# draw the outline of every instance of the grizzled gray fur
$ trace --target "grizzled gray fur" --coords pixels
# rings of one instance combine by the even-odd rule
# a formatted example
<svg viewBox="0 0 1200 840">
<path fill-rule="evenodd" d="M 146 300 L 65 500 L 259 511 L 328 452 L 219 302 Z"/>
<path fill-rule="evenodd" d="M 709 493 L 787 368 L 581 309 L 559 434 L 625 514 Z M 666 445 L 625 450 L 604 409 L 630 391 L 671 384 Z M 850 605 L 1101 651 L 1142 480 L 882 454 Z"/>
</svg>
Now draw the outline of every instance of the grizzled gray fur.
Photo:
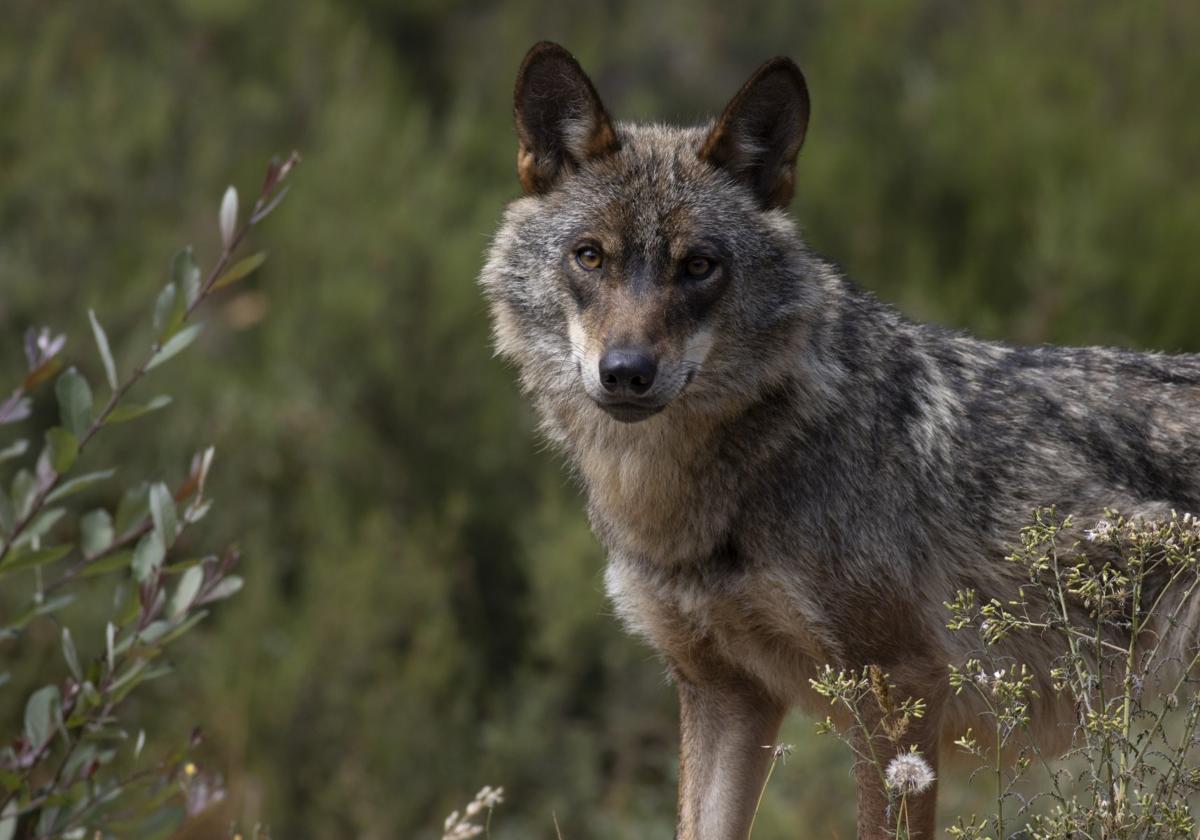
<svg viewBox="0 0 1200 840">
<path fill-rule="evenodd" d="M 961 588 L 1006 600 L 1021 582 L 1004 557 L 1033 508 L 1050 504 L 1086 523 L 1112 507 L 1132 516 L 1200 509 L 1200 358 L 1089 348 L 1016 348 L 913 322 L 856 286 L 807 248 L 785 212 L 810 111 L 800 70 L 785 58 L 766 63 L 713 124 L 692 128 L 614 123 L 576 61 L 559 46 L 539 43 L 528 54 L 517 81 L 518 174 L 527 194 L 509 205 L 482 272 L 500 354 L 516 363 L 548 438 L 564 451 L 587 491 L 591 525 L 610 553 L 606 586 L 623 619 L 662 654 L 680 691 L 682 731 L 678 836 L 690 840 L 743 840 L 783 714 L 794 705 L 814 705 L 809 680 L 820 666 L 882 666 L 905 694 L 926 698 L 929 711 L 908 735 L 935 762 L 942 731 L 961 733 L 980 712 L 964 697 L 946 696 L 946 666 L 968 655 L 962 635 L 947 632 L 945 604 Z M 1049 686 L 1052 643 L 1026 639 L 1015 654 L 1037 672 L 1037 726 L 1053 742 L 1074 719 Z M 884 838 L 885 794 L 869 768 L 859 773 L 859 836 Z M 913 812 L 915 836 L 933 836 L 934 791 Z M 1178 632 L 1195 639 L 1196 609 Z"/>
</svg>

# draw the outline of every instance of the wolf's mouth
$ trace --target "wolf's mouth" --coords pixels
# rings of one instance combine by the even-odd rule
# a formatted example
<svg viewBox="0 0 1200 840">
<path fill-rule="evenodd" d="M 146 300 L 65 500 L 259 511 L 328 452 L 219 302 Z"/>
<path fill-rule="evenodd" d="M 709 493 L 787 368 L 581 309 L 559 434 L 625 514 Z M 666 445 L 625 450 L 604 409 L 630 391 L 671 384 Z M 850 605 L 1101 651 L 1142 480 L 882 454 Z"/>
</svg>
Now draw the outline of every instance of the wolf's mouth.
<svg viewBox="0 0 1200 840">
<path fill-rule="evenodd" d="M 635 423 L 661 412 L 666 405 L 651 405 L 628 402 L 606 402 L 596 401 L 598 406 L 619 422 L 628 423 Z"/>
</svg>

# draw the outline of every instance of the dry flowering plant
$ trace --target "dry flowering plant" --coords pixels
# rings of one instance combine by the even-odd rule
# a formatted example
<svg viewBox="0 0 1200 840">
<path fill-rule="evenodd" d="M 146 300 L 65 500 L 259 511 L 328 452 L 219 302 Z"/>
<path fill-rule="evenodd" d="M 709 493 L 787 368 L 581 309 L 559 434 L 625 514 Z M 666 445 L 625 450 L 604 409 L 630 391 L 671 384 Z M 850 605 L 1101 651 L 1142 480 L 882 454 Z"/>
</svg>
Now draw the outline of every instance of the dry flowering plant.
<svg viewBox="0 0 1200 840">
<path fill-rule="evenodd" d="M 489 837 L 492 813 L 496 806 L 503 803 L 503 788 L 485 785 L 461 812 L 455 810 L 444 820 L 442 840 L 465 840 L 483 835 Z M 484 820 L 482 825 L 477 821 L 481 818 Z"/>
<path fill-rule="evenodd" d="M 991 782 L 991 812 L 958 818 L 947 834 L 960 840 L 1077 840 L 1084 837 L 1111 840 L 1194 840 L 1200 833 L 1194 803 L 1200 792 L 1200 592 L 1200 519 L 1172 512 L 1158 519 L 1127 518 L 1113 511 L 1083 529 L 1051 508 L 1037 510 L 1009 558 L 1026 582 L 1012 601 L 980 601 L 974 591 L 960 591 L 950 604 L 949 628 L 978 640 L 977 652 L 964 662 L 949 665 L 950 690 L 969 698 L 981 712 L 977 725 L 954 741 L 959 751 Z M 908 838 L 907 801 L 934 783 L 932 768 L 918 751 L 902 748 L 908 722 L 924 713 L 920 700 L 894 701 L 886 674 L 873 667 L 854 673 L 826 667 L 811 684 L 839 710 L 837 724 L 831 716 L 817 727 L 846 741 L 856 758 L 877 770 L 889 795 L 889 821 L 897 838 Z M 1064 731 L 1065 752 L 1046 753 L 1033 733 L 1032 705 L 1052 700 L 1074 710 L 1074 720 Z M 1019 661 L 1022 634 L 1031 634 L 1057 652 L 1046 687 L 1037 684 L 1030 664 Z M 871 745 L 879 743 L 895 746 L 888 761 Z"/>
<path fill-rule="evenodd" d="M 1191 515 L 1172 512 L 1158 519 L 1126 518 L 1113 511 L 1083 529 L 1051 508 L 1037 510 L 1010 561 L 1023 572 L 1028 582 L 1013 601 L 978 603 L 974 593 L 961 591 L 951 605 L 950 629 L 975 633 L 983 644 L 978 656 L 950 672 L 953 691 L 974 693 L 986 707 L 987 743 L 968 730 L 957 743 L 962 751 L 980 761 L 995 780 L 994 813 L 957 822 L 950 835 L 968 840 L 1017 836 L 1048 840 L 1075 838 L 1195 838 L 1198 828 L 1193 801 L 1200 789 L 1197 753 L 1200 718 L 1200 636 L 1196 631 L 1200 560 L 1200 523 Z M 1051 690 L 1075 712 L 1063 758 L 1045 754 L 1030 731 L 1029 704 L 1040 701 L 1030 668 L 1014 659 L 1022 633 L 1055 640 L 1059 654 L 1050 671 Z"/>
</svg>

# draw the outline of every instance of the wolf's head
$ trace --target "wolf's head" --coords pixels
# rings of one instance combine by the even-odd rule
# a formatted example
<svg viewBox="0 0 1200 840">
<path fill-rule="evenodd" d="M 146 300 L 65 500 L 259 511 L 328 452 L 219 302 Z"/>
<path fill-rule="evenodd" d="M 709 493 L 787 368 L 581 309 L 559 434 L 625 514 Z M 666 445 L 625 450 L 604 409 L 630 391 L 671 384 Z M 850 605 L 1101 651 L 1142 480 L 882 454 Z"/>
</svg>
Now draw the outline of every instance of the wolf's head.
<svg viewBox="0 0 1200 840">
<path fill-rule="evenodd" d="M 783 211 L 792 196 L 795 164 L 810 113 L 804 78 L 793 62 L 781 57 L 766 63 L 747 81 L 714 124 L 695 128 L 614 124 L 578 63 L 560 46 L 542 42 L 531 49 L 521 66 L 515 88 L 518 176 L 527 196 L 510 204 L 480 279 L 491 302 L 498 351 L 519 362 L 525 386 L 552 412 L 568 406 L 598 422 L 635 422 L 684 408 L 717 410 L 753 397 L 770 377 L 764 361 L 788 342 L 787 322 L 805 303 L 804 250 Z"/>
</svg>

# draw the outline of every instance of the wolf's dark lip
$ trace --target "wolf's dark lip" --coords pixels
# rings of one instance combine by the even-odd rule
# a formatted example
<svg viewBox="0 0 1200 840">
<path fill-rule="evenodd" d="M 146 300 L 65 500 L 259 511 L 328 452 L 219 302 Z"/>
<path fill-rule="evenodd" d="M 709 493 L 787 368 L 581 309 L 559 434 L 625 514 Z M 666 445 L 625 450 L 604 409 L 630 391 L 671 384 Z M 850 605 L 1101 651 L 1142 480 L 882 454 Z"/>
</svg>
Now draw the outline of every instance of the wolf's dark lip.
<svg viewBox="0 0 1200 840">
<path fill-rule="evenodd" d="M 601 402 L 597 401 L 597 405 L 618 421 L 626 423 L 636 423 L 662 411 L 665 405 L 649 405 L 627 402 Z"/>
</svg>

